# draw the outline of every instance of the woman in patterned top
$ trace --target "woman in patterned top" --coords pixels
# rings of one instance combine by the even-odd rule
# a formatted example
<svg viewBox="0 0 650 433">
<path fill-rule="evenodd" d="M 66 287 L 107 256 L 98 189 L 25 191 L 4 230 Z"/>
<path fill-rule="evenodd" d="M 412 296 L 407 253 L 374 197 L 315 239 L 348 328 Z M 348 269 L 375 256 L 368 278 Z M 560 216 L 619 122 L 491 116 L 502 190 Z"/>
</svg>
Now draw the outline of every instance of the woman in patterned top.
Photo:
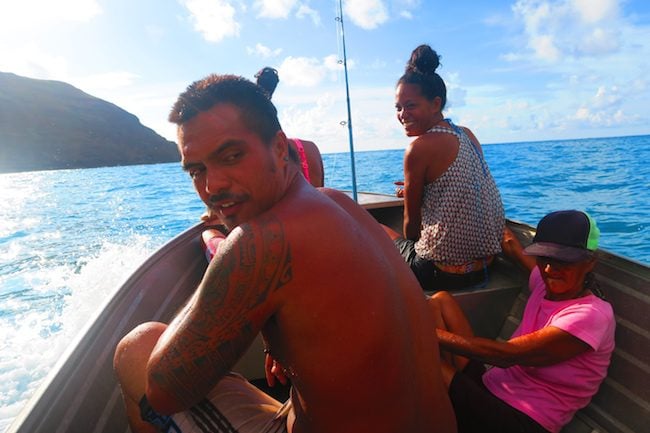
<svg viewBox="0 0 650 433">
<path fill-rule="evenodd" d="M 472 286 L 487 280 L 487 270 L 494 255 L 501 250 L 500 243 L 505 223 L 503 207 L 499 193 L 485 161 L 479 142 L 469 129 L 456 126 L 442 115 L 446 102 L 446 87 L 441 77 L 435 72 L 439 64 L 439 55 L 427 45 L 420 45 L 412 53 L 404 74 L 397 83 L 395 104 L 398 118 L 408 137 L 415 137 L 404 153 L 404 189 L 398 188 L 398 196 L 404 196 L 404 217 L 403 236 L 386 227 L 387 231 L 414 272 L 423 288 L 428 291 L 449 290 Z"/>
</svg>

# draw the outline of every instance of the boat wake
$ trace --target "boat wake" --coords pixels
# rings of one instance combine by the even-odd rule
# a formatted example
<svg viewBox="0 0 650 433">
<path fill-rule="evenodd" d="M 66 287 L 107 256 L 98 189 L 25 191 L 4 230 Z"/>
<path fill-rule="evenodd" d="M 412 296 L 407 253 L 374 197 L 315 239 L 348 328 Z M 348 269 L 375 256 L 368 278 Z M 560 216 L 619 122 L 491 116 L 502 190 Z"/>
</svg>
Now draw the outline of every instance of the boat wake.
<svg viewBox="0 0 650 433">
<path fill-rule="evenodd" d="M 42 267 L 33 272 L 16 274 L 4 279 L 0 296 L 0 394 L 0 432 L 6 429 L 73 340 L 91 323 L 109 297 L 121 284 L 159 245 L 155 245 L 149 236 L 135 235 L 121 243 L 103 241 L 97 252 L 73 264 Z"/>
</svg>

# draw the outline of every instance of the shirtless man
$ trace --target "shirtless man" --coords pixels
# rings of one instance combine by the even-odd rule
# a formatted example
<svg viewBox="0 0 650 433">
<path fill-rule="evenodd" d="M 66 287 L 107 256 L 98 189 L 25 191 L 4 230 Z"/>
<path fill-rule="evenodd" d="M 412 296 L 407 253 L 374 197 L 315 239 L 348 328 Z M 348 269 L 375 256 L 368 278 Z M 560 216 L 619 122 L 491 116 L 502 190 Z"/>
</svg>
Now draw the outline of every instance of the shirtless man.
<svg viewBox="0 0 650 433">
<path fill-rule="evenodd" d="M 120 382 L 132 432 L 160 431 L 141 419 L 140 413 L 160 426 L 175 423 L 181 432 L 206 431 L 196 424 L 218 423 L 221 431 L 258 432 L 266 431 L 311 432 L 455 432 L 455 418 L 442 381 L 435 325 L 418 283 L 388 237 L 368 213 L 343 194 L 333 190 L 318 190 L 310 186 L 290 158 L 286 137 L 279 124 L 275 108 L 259 87 L 241 77 L 212 75 L 191 85 L 179 98 L 169 117 L 177 126 L 182 165 L 192 178 L 196 189 L 209 193 L 211 208 L 229 229 L 196 292 L 171 324 L 149 323 L 137 327 L 118 344 L 114 364 Z M 229 371 L 261 331 L 270 354 L 282 365 L 293 386 L 290 400 L 283 405 Z"/>
</svg>

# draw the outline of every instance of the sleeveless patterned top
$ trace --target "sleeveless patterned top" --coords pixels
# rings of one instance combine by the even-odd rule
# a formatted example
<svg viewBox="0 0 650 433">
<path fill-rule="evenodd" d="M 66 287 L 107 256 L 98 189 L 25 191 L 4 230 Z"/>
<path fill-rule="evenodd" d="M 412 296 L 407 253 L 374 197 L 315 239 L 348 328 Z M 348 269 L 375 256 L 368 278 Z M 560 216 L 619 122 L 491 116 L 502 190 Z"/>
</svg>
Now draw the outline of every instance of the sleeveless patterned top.
<svg viewBox="0 0 650 433">
<path fill-rule="evenodd" d="M 415 243 L 415 251 L 420 257 L 437 262 L 456 265 L 493 255 L 501 251 L 500 243 L 502 238 L 505 222 L 503 206 L 497 187 L 481 154 L 464 131 L 452 124 L 453 130 L 443 127 L 435 127 L 428 131 L 454 134 L 459 139 L 459 149 L 457 157 L 442 175 L 430 184 L 425 185 L 422 208 L 422 227 L 419 240 Z"/>
</svg>

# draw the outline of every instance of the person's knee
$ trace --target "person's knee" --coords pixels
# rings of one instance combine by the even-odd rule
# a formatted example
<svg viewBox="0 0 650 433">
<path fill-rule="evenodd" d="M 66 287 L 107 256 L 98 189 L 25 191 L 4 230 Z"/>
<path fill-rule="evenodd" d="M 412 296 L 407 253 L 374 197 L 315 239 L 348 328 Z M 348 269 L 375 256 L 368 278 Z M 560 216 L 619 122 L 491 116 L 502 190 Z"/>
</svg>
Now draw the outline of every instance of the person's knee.
<svg viewBox="0 0 650 433">
<path fill-rule="evenodd" d="M 439 291 L 434 293 L 429 300 L 429 304 L 436 307 L 440 311 L 444 311 L 448 310 L 450 305 L 456 304 L 456 301 L 451 293 L 447 291 Z"/>
<path fill-rule="evenodd" d="M 453 307 L 456 303 L 456 301 L 450 293 L 446 291 L 440 291 L 435 293 L 430 297 L 429 297 L 427 302 L 436 322 L 436 327 L 454 332 L 456 330 L 450 328 L 448 321 L 455 317 L 454 309 Z"/>
<path fill-rule="evenodd" d="M 438 291 L 431 295 L 428 299 L 428 303 L 430 307 L 436 311 L 442 311 L 445 305 L 449 304 L 451 302 L 455 302 L 453 299 L 453 295 L 446 291 Z"/>
<path fill-rule="evenodd" d="M 452 295 L 447 291 L 438 291 L 432 295 L 430 299 L 436 299 L 436 302 L 445 303 L 445 302 L 449 302 L 453 299 L 453 295 Z"/>
<path fill-rule="evenodd" d="M 441 312 L 440 311 L 440 301 L 438 297 L 436 297 L 436 295 L 441 292 L 436 292 L 431 296 L 427 298 L 427 304 L 431 310 L 435 313 Z"/>
<path fill-rule="evenodd" d="M 440 304 L 440 299 L 434 296 L 428 297 L 427 302 L 428 308 L 432 315 L 435 323 L 435 327 L 441 329 L 446 329 L 443 316 L 442 307 Z"/>
<path fill-rule="evenodd" d="M 158 322 L 149 322 L 140 325 L 135 328 L 124 337 L 118 344 L 115 351 L 113 362 L 113 367 L 117 375 L 119 381 L 122 385 L 129 384 L 144 383 L 144 375 L 149 357 L 161 335 L 168 326 Z"/>
<path fill-rule="evenodd" d="M 158 340 L 168 325 L 157 322 L 147 322 L 136 327 L 120 340 L 116 348 L 115 352 L 113 365 L 115 370 L 119 370 L 130 364 L 135 360 L 148 358 Z"/>
</svg>

